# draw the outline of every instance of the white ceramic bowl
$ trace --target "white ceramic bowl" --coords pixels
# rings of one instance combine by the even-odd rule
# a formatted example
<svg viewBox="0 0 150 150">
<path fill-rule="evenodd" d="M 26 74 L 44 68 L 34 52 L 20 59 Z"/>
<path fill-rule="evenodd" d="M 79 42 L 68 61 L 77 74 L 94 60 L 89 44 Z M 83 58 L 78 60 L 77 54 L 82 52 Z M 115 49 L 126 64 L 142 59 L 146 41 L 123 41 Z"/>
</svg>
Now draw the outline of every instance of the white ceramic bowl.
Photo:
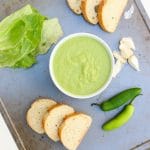
<svg viewBox="0 0 150 150">
<path fill-rule="evenodd" d="M 114 58 L 112 52 L 107 43 L 97 36 L 89 33 L 74 33 L 76 34 L 72 34 L 64 38 L 59 42 L 58 43 L 54 48 L 51 54 L 49 64 L 49 69 L 52 80 L 58 89 L 65 94 L 71 97 L 81 99 L 90 98 L 95 96 L 99 94 L 106 89 L 110 82 L 111 82 L 112 78 L 112 73 L 114 62 Z M 111 72 L 109 77 L 106 83 L 97 91 L 91 94 L 87 95 L 76 95 L 65 90 L 61 87 L 55 78 L 55 76 L 53 70 L 53 59 L 60 45 L 64 43 L 67 40 L 73 37 L 77 37 L 78 36 L 84 36 L 89 37 L 95 39 L 101 43 L 106 49 L 110 57 L 111 65 Z"/>
</svg>

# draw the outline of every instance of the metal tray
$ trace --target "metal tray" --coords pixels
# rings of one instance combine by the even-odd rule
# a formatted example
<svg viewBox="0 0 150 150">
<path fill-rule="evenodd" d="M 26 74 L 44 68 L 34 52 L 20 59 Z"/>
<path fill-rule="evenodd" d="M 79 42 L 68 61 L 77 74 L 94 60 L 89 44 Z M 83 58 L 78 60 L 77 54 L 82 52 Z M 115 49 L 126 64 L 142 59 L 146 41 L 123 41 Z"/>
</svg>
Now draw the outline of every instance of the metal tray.
<svg viewBox="0 0 150 150">
<path fill-rule="evenodd" d="M 53 46 L 46 55 L 40 56 L 38 58 L 38 64 L 29 69 L 0 69 L 0 95 L 3 99 L 8 112 L 14 123 L 18 132 L 24 143 L 27 150 L 63 150 L 64 148 L 59 142 L 57 143 L 52 142 L 46 135 L 39 135 L 32 131 L 26 124 L 26 112 L 33 100 L 39 96 L 50 97 L 57 101 L 66 103 L 74 107 L 78 111 L 84 112 L 92 116 L 93 120 L 93 123 L 88 133 L 85 137 L 78 149 L 81 150 L 127 150 L 141 143 L 150 139 L 150 119 L 149 121 L 150 113 L 150 85 L 150 35 L 148 25 L 144 19 L 144 13 L 141 13 L 137 3 L 131 0 L 126 9 L 129 9 L 132 3 L 136 9 L 131 19 L 125 20 L 123 16 L 116 31 L 112 35 L 101 30 L 98 25 L 94 26 L 85 22 L 83 18 L 72 13 L 68 7 L 65 0 L 33 0 L 29 1 L 23 0 L 0 0 L 0 20 L 17 9 L 28 3 L 29 3 L 36 7 L 43 14 L 51 18 L 58 17 L 62 26 L 64 32 L 64 36 L 78 32 L 90 32 L 100 37 L 106 41 L 113 50 L 118 49 L 118 41 L 125 36 L 131 36 L 134 40 L 136 44 L 136 54 L 139 59 L 141 68 L 141 72 L 136 72 L 128 65 L 126 65 L 117 78 L 113 79 L 110 85 L 102 94 L 87 100 L 77 100 L 66 96 L 59 91 L 54 85 L 49 75 L 49 71 L 48 67 L 50 54 L 54 46 Z M 99 110 L 98 108 L 89 106 L 93 102 L 100 102 L 120 91 L 127 88 L 133 87 L 134 86 L 140 86 L 143 90 L 143 96 L 137 98 L 134 104 L 136 108 L 133 118 L 123 127 L 113 132 L 105 132 L 101 130 L 101 125 L 107 120 L 116 114 L 118 110 L 105 113 Z"/>
<path fill-rule="evenodd" d="M 0 97 L 0 113 L 4 119 L 5 123 L 6 123 L 9 129 L 11 134 L 12 134 L 14 139 L 16 143 L 18 148 L 20 149 L 18 150 L 26 150 L 26 149 L 22 140 L 18 132 L 17 131 L 17 130 L 13 122 L 12 121 L 12 120 L 9 115 L 7 110 L 2 100 L 1 99 Z"/>
</svg>

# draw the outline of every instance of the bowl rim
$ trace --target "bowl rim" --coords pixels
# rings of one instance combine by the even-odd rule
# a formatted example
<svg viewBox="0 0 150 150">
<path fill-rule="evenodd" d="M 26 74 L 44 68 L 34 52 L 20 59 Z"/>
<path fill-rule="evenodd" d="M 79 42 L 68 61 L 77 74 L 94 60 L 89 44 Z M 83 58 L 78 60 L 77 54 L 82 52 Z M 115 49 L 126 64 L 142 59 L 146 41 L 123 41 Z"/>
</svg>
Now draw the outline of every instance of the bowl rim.
<svg viewBox="0 0 150 150">
<path fill-rule="evenodd" d="M 93 34 L 84 32 L 78 32 L 80 33 L 75 33 L 68 35 L 60 40 L 53 49 L 51 55 L 50 54 L 49 65 L 49 72 L 52 80 L 56 87 L 63 93 L 68 96 L 73 97 L 71 98 L 81 99 L 85 99 L 93 97 L 101 93 L 107 88 L 110 83 L 112 79 L 112 75 L 114 64 L 114 58 L 111 50 L 107 43 L 102 39 L 99 37 Z M 83 36 L 92 38 L 96 40 L 102 44 L 103 44 L 103 45 L 107 51 L 109 55 L 111 62 L 111 71 L 108 79 L 104 85 L 98 90 L 95 92 L 91 94 L 85 95 L 77 95 L 67 91 L 62 88 L 56 80 L 53 70 L 53 60 L 56 53 L 60 45 L 62 44 L 69 39 L 75 37 L 81 37 L 79 36 Z"/>
</svg>

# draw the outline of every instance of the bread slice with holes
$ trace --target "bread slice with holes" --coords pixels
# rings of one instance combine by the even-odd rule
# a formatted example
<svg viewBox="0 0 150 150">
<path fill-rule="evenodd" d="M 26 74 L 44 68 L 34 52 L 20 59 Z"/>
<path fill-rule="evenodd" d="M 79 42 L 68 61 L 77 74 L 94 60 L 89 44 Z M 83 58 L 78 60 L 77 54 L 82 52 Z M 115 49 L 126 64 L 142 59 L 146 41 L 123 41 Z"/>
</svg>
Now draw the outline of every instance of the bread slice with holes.
<svg viewBox="0 0 150 150">
<path fill-rule="evenodd" d="M 66 118 L 59 128 L 59 133 L 60 139 L 62 143 L 66 148 L 66 149 L 71 150 L 76 150 L 79 145 L 81 142 L 83 138 L 87 132 L 92 122 L 92 118 L 90 116 L 80 113 L 74 113 L 74 114 L 67 117 Z"/>
<path fill-rule="evenodd" d="M 107 31 L 108 32 L 114 32 L 116 29 L 119 23 L 121 17 L 127 4 L 128 0 L 102 0 L 102 2 L 100 6 L 99 4 L 98 13 L 98 17 L 99 23 L 103 30 Z"/>
<path fill-rule="evenodd" d="M 44 129 L 46 134 L 47 134 L 49 138 L 56 142 L 57 141 L 59 141 L 58 130 L 58 129 L 60 125 L 63 121 L 63 120 L 66 116 L 71 114 L 74 113 L 74 109 L 71 107 L 67 105 L 63 104 L 58 104 L 58 105 L 51 109 L 48 113 L 44 118 Z"/>
<path fill-rule="evenodd" d="M 48 99 L 40 99 L 36 100 L 35 102 L 33 102 L 31 106 L 27 112 L 26 119 L 29 126 L 36 132 L 40 134 L 43 134 L 44 133 L 43 118 L 46 112 L 51 108 L 57 104 L 54 100 Z"/>
<path fill-rule="evenodd" d="M 81 1 L 83 0 L 67 0 L 68 5 L 73 12 L 79 15 L 80 14 L 82 13 L 81 8 Z"/>
<path fill-rule="evenodd" d="M 98 13 L 97 15 L 98 6 L 100 5 L 101 1 L 102 0 L 83 0 L 81 4 L 81 7 L 83 15 L 86 21 L 87 21 L 92 24 L 97 24 L 98 22 Z"/>
</svg>

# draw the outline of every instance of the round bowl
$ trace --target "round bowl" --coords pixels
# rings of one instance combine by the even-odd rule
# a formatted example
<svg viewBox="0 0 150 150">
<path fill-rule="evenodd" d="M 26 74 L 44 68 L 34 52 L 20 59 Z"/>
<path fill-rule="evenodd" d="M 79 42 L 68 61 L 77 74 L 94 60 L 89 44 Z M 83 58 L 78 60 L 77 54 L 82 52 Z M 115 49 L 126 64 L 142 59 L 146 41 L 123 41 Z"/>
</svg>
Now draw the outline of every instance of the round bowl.
<svg viewBox="0 0 150 150">
<path fill-rule="evenodd" d="M 95 35 L 88 33 L 74 33 L 76 34 L 72 34 L 65 37 L 60 41 L 58 43 L 54 48 L 51 54 L 49 62 L 49 69 L 51 77 L 51 78 L 53 82 L 60 91 L 66 95 L 67 95 L 74 98 L 81 99 L 90 98 L 95 96 L 99 94 L 105 90 L 108 86 L 112 79 L 112 74 L 114 63 L 114 58 L 111 50 L 107 43 L 99 37 Z M 55 76 L 53 70 L 53 59 L 60 45 L 64 43 L 67 40 L 74 37 L 78 37 L 79 35 L 79 37 L 84 36 L 89 37 L 95 39 L 103 45 L 106 49 L 110 57 L 111 65 L 111 72 L 107 81 L 99 90 L 91 94 L 87 95 L 76 95 L 65 90 L 61 87 L 55 78 Z"/>
</svg>

